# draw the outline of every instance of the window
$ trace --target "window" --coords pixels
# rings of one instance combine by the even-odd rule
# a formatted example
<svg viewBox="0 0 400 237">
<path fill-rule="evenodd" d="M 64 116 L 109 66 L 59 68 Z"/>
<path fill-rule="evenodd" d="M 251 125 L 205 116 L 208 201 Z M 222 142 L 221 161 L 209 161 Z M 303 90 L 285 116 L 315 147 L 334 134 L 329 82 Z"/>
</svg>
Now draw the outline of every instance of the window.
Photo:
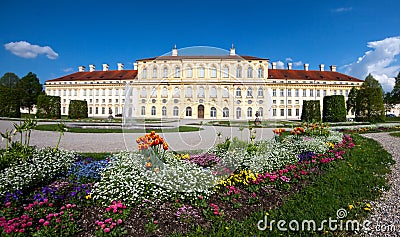
<svg viewBox="0 0 400 237">
<path fill-rule="evenodd" d="M 340 90 L 340 95 L 343 95 L 343 90 Z"/>
<path fill-rule="evenodd" d="M 68 92 L 68 96 L 71 96 L 71 90 L 69 88 Z"/>
<path fill-rule="evenodd" d="M 200 67 L 199 70 L 199 76 L 200 78 L 204 78 L 204 69 L 205 71 L 204 67 Z"/>
<path fill-rule="evenodd" d="M 224 118 L 229 117 L 229 109 L 226 107 L 224 107 L 223 110 L 223 117 L 226 117 Z"/>
<path fill-rule="evenodd" d="M 156 87 L 152 87 L 151 96 L 152 97 L 157 97 L 157 91 Z"/>
<path fill-rule="evenodd" d="M 236 90 L 236 97 L 241 97 L 241 90 L 242 89 L 238 88 Z"/>
<path fill-rule="evenodd" d="M 189 86 L 185 88 L 185 97 L 187 98 L 191 98 L 192 96 L 192 87 Z"/>
<path fill-rule="evenodd" d="M 151 108 L 151 115 L 154 116 L 156 115 L 156 108 L 157 107 L 153 106 Z"/>
<path fill-rule="evenodd" d="M 112 96 L 112 89 L 108 89 L 108 95 L 111 96 Z"/>
<path fill-rule="evenodd" d="M 295 97 L 299 97 L 299 89 L 295 89 Z"/>
<path fill-rule="evenodd" d="M 229 91 L 228 87 L 224 87 L 222 93 L 222 97 L 224 98 L 228 98 L 229 96 Z"/>
<path fill-rule="evenodd" d="M 306 94 L 307 90 L 305 89 L 303 89 L 303 97 L 304 97 L 308 96 Z"/>
<path fill-rule="evenodd" d="M 199 86 L 198 93 L 198 97 L 200 98 L 204 98 L 205 94 L 204 89 L 205 88 L 201 86 L 200 88 Z"/>
<path fill-rule="evenodd" d="M 168 77 L 168 69 L 166 66 L 163 70 L 163 77 L 166 78 Z"/>
<path fill-rule="evenodd" d="M 121 89 L 116 89 L 115 91 L 115 95 L 118 96 L 119 94 L 119 90 Z"/>
<path fill-rule="evenodd" d="M 104 104 L 105 103 L 105 99 L 102 99 L 102 103 Z"/>
<path fill-rule="evenodd" d="M 89 114 L 92 114 L 93 112 L 93 108 L 91 107 L 89 107 Z"/>
<path fill-rule="evenodd" d="M 253 70 L 250 66 L 247 71 L 247 76 L 248 78 L 252 78 L 253 76 Z"/>
<path fill-rule="evenodd" d="M 142 68 L 142 78 L 146 78 L 147 70 L 145 67 L 143 70 Z"/>
<path fill-rule="evenodd" d="M 247 91 L 247 97 L 252 97 L 252 88 L 248 88 Z"/>
<path fill-rule="evenodd" d="M 297 108 L 295 112 L 296 113 L 295 116 L 299 116 L 299 111 L 301 111 Z"/>
<path fill-rule="evenodd" d="M 179 78 L 180 76 L 180 67 L 176 67 L 175 70 L 175 78 Z"/>
<path fill-rule="evenodd" d="M 180 91 L 179 87 L 175 87 L 174 90 L 173 97 L 176 97 L 174 98 L 179 97 L 180 97 Z"/>
<path fill-rule="evenodd" d="M 146 110 L 145 106 L 142 106 L 141 109 L 141 115 L 144 116 L 146 115 Z"/>
<path fill-rule="evenodd" d="M 142 97 L 146 97 L 147 95 L 146 88 L 144 87 L 142 87 L 140 95 Z"/>
<path fill-rule="evenodd" d="M 263 78 L 263 73 L 264 75 L 263 71 L 263 68 L 261 67 L 259 68 L 258 69 L 258 78 Z"/>
<path fill-rule="evenodd" d="M 277 115 L 277 110 L 275 109 L 273 109 L 273 116 L 276 117 Z"/>
<path fill-rule="evenodd" d="M 102 114 L 105 114 L 105 107 L 102 107 Z"/>
<path fill-rule="evenodd" d="M 263 89 L 261 88 L 259 88 L 257 93 L 258 97 L 263 97 Z"/>
<path fill-rule="evenodd" d="M 309 93 L 311 98 L 312 97 L 314 96 L 314 90 L 312 89 L 311 88 L 309 92 L 311 93 Z"/>
<path fill-rule="evenodd" d="M 228 78 L 229 74 L 229 68 L 228 67 L 224 67 L 223 72 L 223 76 L 224 78 Z"/>
<path fill-rule="evenodd" d="M 86 96 L 86 91 L 88 90 L 84 89 L 83 92 L 83 96 Z"/>
<path fill-rule="evenodd" d="M 326 96 L 327 94 L 327 90 L 323 90 L 323 96 Z"/>
<path fill-rule="evenodd" d="M 288 100 L 288 104 L 292 104 L 292 100 Z"/>
<path fill-rule="evenodd" d="M 119 110 L 117 106 L 115 109 L 115 114 L 119 114 Z"/>
<path fill-rule="evenodd" d="M 157 68 L 153 68 L 153 75 L 152 76 L 153 78 L 157 78 Z"/>
<path fill-rule="evenodd" d="M 63 107 L 63 114 L 67 113 L 66 112 L 66 107 Z"/>
<path fill-rule="evenodd" d="M 217 75 L 217 71 L 215 66 L 212 66 L 211 71 L 211 78 L 215 78 Z"/>
<path fill-rule="evenodd" d="M 272 93 L 275 98 L 276 96 L 277 92 L 276 94 L 276 89 L 273 89 Z"/>
<path fill-rule="evenodd" d="M 179 116 L 179 108 L 176 106 L 174 106 L 173 111 L 173 116 Z"/>
<path fill-rule="evenodd" d="M 215 118 L 216 118 L 217 112 L 216 108 L 215 107 L 211 107 L 210 112 L 210 117 Z"/>
<path fill-rule="evenodd" d="M 162 116 L 166 116 L 167 114 L 167 110 L 166 106 L 163 106 L 162 109 Z"/>
<path fill-rule="evenodd" d="M 216 98 L 217 96 L 217 91 L 216 87 L 211 87 L 210 93 L 210 97 L 212 98 Z"/>
<path fill-rule="evenodd" d="M 284 104 L 284 100 L 280 100 L 280 104 Z"/>
<path fill-rule="evenodd" d="M 283 97 L 284 95 L 284 89 L 280 89 L 280 96 Z"/>
<path fill-rule="evenodd" d="M 236 70 L 236 78 L 241 78 L 242 76 L 242 70 L 240 66 L 238 66 Z"/>
<path fill-rule="evenodd" d="M 189 67 L 187 69 L 187 75 L 185 75 L 189 78 L 193 77 L 192 76 L 192 69 L 193 68 Z"/>
<path fill-rule="evenodd" d="M 319 97 L 320 97 L 320 90 L 316 90 L 316 96 Z"/>
<path fill-rule="evenodd" d="M 73 95 L 76 96 L 77 96 L 77 90 L 75 88 L 73 91 Z"/>
<path fill-rule="evenodd" d="M 292 89 L 287 89 L 287 96 L 290 97 L 291 97 L 292 91 Z"/>
<path fill-rule="evenodd" d="M 163 87 L 162 89 L 161 96 L 165 98 L 166 97 L 168 97 L 168 91 L 167 87 Z"/>
<path fill-rule="evenodd" d="M 273 104 L 276 104 L 277 100 L 273 100 Z"/>
<path fill-rule="evenodd" d="M 263 109 L 261 106 L 258 110 L 260 118 L 261 117 L 263 117 Z"/>
<path fill-rule="evenodd" d="M 292 109 L 288 109 L 288 116 L 292 116 Z"/>
<path fill-rule="evenodd" d="M 349 91 L 350 90 L 346 90 L 345 92 L 345 96 L 348 97 Z"/>
<path fill-rule="evenodd" d="M 299 100 L 295 100 L 295 104 L 299 104 Z"/>
<path fill-rule="evenodd" d="M 285 115 L 284 110 L 285 109 L 280 109 L 280 116 L 284 116 Z"/>
<path fill-rule="evenodd" d="M 337 93 L 336 89 L 335 91 L 334 89 L 334 95 L 338 94 Z"/>
<path fill-rule="evenodd" d="M 236 118 L 239 119 L 241 118 L 241 108 L 237 108 L 236 111 Z"/>
<path fill-rule="evenodd" d="M 250 106 L 247 110 L 247 117 L 250 118 L 252 117 L 252 109 Z"/>
<path fill-rule="evenodd" d="M 191 107 L 187 107 L 186 110 L 186 115 L 187 117 L 191 117 L 192 115 L 192 108 Z"/>
</svg>

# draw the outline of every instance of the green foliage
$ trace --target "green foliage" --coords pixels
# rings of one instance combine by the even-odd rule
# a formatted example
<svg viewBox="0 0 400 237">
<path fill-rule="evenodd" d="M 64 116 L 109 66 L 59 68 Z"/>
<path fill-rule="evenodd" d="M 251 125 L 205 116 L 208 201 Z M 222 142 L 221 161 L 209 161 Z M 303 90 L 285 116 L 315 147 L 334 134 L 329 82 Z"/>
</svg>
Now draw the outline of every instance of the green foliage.
<svg viewBox="0 0 400 237">
<path fill-rule="evenodd" d="M 390 101 L 392 104 L 396 104 L 400 103 L 400 71 L 397 76 L 396 78 L 395 76 L 395 84 L 393 89 L 390 94 L 391 96 Z"/>
<path fill-rule="evenodd" d="M 40 94 L 43 94 L 43 87 L 41 83 L 40 85 L 39 79 L 38 79 L 36 74 L 30 72 L 25 76 L 18 82 L 17 87 L 20 93 L 20 99 L 21 107 L 27 108 L 30 114 L 31 109 L 32 110 L 33 106 L 37 104 L 37 99 Z"/>
<path fill-rule="evenodd" d="M 38 118 L 59 119 L 61 118 L 61 97 L 57 96 L 41 95 L 39 95 L 37 101 L 37 111 L 36 115 Z"/>
<path fill-rule="evenodd" d="M 370 74 L 366 78 L 363 84 L 357 94 L 356 101 L 356 111 L 355 109 L 356 117 L 356 121 L 366 121 L 374 123 L 379 122 L 384 122 L 385 120 L 383 97 L 383 91 L 381 86 L 377 80 Z"/>
<path fill-rule="evenodd" d="M 77 100 L 71 100 L 69 106 L 69 111 L 68 118 L 73 119 L 83 119 L 88 117 L 88 110 L 87 101 Z"/>
<path fill-rule="evenodd" d="M 1 84 L 5 87 L 9 89 L 17 89 L 17 85 L 20 79 L 19 78 L 16 74 L 10 72 L 6 72 L 0 79 L 0 84 Z"/>
<path fill-rule="evenodd" d="M 317 122 L 321 121 L 321 117 L 320 102 L 319 100 L 304 100 L 303 103 L 302 109 L 301 120 L 304 122 L 310 122 L 317 121 Z"/>
<path fill-rule="evenodd" d="M 0 84 L 0 117 L 10 117 L 19 118 L 21 117 L 20 108 L 20 102 L 17 90 L 15 89 L 10 89 Z"/>
<path fill-rule="evenodd" d="M 346 113 L 345 100 L 343 95 L 334 95 L 330 96 L 325 96 L 323 99 L 323 121 L 326 122 L 342 122 L 346 121 Z"/>
<path fill-rule="evenodd" d="M 355 112 L 356 106 L 356 101 L 358 90 L 358 89 L 354 87 L 350 90 L 346 104 L 347 112 L 353 111 L 354 112 Z"/>
</svg>

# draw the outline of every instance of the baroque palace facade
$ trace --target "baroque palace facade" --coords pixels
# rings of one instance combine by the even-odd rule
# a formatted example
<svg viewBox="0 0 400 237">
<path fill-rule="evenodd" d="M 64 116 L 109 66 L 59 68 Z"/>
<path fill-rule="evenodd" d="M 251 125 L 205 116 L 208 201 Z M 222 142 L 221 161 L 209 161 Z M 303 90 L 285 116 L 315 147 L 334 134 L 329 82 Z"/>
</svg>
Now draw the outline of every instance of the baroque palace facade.
<svg viewBox="0 0 400 237">
<path fill-rule="evenodd" d="M 88 111 L 89 117 L 108 117 L 110 112 L 114 115 L 123 114 L 128 117 L 178 119 L 254 120 L 258 115 L 263 119 L 286 119 L 295 120 L 300 119 L 303 100 L 321 100 L 321 109 L 323 97 L 329 95 L 344 95 L 346 100 L 351 87 L 361 87 L 362 80 L 337 72 L 335 66 L 330 66 L 330 70 L 325 70 L 324 65 L 319 65 L 319 70 L 309 70 L 309 65 L 304 63 L 304 70 L 293 70 L 291 62 L 287 64 L 287 69 L 276 69 L 276 63 L 271 63 L 272 67 L 268 68 L 269 60 L 265 58 L 237 55 L 233 46 L 226 55 L 198 55 L 179 55 L 175 46 L 170 55 L 137 60 L 133 70 L 124 70 L 124 65 L 119 62 L 117 70 L 109 70 L 108 64 L 103 64 L 103 70 L 95 70 L 95 65 L 89 65 L 89 71 L 86 71 L 84 66 L 80 66 L 78 72 L 54 79 L 46 81 L 46 95 L 61 96 L 62 115 L 68 115 L 69 100 L 86 100 L 88 104 Z"/>
</svg>

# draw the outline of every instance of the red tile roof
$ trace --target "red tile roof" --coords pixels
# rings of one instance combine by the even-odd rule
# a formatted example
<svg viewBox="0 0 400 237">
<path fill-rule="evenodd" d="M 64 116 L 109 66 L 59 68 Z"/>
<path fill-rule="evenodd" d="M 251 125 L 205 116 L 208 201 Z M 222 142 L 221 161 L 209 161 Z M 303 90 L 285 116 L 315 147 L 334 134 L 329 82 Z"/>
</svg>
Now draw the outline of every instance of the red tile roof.
<svg viewBox="0 0 400 237">
<path fill-rule="evenodd" d="M 135 79 L 137 75 L 137 70 L 110 70 L 108 71 L 100 71 L 86 72 L 88 71 L 82 72 L 77 72 L 59 78 L 53 79 L 46 81 L 47 82 L 70 81 L 79 81 L 100 80 L 124 80 Z"/>
<path fill-rule="evenodd" d="M 163 56 L 148 58 L 136 60 L 139 61 L 145 61 L 164 60 L 171 60 L 190 59 L 231 59 L 238 60 L 242 59 L 247 60 L 269 60 L 266 58 L 261 58 L 252 56 L 240 55 L 202 55 L 198 56 L 192 55 L 194 56 L 189 55 L 185 55 L 181 56 L 177 55 L 179 56 Z"/>
<path fill-rule="evenodd" d="M 309 71 L 301 70 L 276 69 L 268 69 L 268 79 L 277 79 L 277 80 L 281 79 L 302 80 L 316 80 L 339 81 L 363 82 L 365 82 L 364 81 L 357 78 L 353 77 L 337 72 L 328 71 L 308 70 Z"/>
</svg>

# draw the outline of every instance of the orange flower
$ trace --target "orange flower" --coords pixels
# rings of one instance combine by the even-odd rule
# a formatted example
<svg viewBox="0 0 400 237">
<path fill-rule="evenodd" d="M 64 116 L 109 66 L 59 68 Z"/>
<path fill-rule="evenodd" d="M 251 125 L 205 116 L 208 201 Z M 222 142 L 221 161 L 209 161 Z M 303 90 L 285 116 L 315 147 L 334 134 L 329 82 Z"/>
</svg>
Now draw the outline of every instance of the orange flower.
<svg viewBox="0 0 400 237">
<path fill-rule="evenodd" d="M 151 162 L 147 162 L 145 166 L 147 167 L 145 168 L 151 168 L 152 167 L 152 163 Z"/>
</svg>

